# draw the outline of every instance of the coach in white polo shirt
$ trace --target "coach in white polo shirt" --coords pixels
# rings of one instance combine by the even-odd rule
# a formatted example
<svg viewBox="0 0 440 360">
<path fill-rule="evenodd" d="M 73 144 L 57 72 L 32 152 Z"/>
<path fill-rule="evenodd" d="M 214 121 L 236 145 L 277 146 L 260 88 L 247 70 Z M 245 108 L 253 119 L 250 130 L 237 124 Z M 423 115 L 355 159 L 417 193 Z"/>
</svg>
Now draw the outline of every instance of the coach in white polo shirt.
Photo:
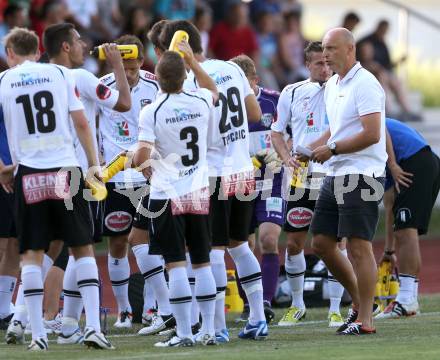
<svg viewBox="0 0 440 360">
<path fill-rule="evenodd" d="M 385 93 L 375 77 L 356 62 L 355 43 L 352 33 L 340 27 L 329 31 L 323 38 L 324 58 L 335 74 L 327 82 L 324 95 L 330 130 L 310 146 L 313 150 L 312 160 L 320 163 L 327 162 L 328 172 L 318 198 L 311 226 L 314 250 L 323 260 L 331 272 L 344 286 L 352 296 L 353 306 L 345 323 L 337 330 L 340 335 L 359 335 L 376 333 L 372 323 L 372 311 L 376 279 L 376 265 L 371 242 L 374 236 L 378 220 L 378 205 L 383 195 L 384 171 L 387 158 L 385 143 Z M 348 248 L 353 260 L 353 267 L 337 248 L 337 241 L 344 237 L 348 237 Z"/>
</svg>

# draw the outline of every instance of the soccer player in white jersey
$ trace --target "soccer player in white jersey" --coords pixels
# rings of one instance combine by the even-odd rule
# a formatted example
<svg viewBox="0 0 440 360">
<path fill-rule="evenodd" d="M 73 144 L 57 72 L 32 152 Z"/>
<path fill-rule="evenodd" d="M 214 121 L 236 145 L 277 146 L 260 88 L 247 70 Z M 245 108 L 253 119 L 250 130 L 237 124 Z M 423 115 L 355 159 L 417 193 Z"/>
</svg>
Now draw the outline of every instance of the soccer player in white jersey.
<svg viewBox="0 0 440 360">
<path fill-rule="evenodd" d="M 176 322 L 176 334 L 163 342 L 159 342 L 154 346 L 163 347 L 193 346 L 194 342 L 209 345 L 216 344 L 214 321 L 216 296 L 216 287 L 209 261 L 210 244 L 209 227 L 209 183 L 207 157 L 208 128 L 213 120 L 212 111 L 218 94 L 215 84 L 201 68 L 187 43 L 180 43 L 180 49 L 185 51 L 185 58 L 201 83 L 206 83 L 207 89 L 199 89 L 192 91 L 181 90 L 186 76 L 185 64 L 179 54 L 166 50 L 155 69 L 162 92 L 153 104 L 142 110 L 140 118 L 139 147 L 135 156 L 135 164 L 143 165 L 145 177 L 152 178 L 148 206 L 150 214 L 150 253 L 163 255 L 169 276 L 170 301 Z M 186 269 L 185 247 L 188 247 L 196 279 L 195 292 L 202 316 L 202 327 L 199 333 L 193 338 L 191 326 L 191 311 L 192 297 Z"/>
<path fill-rule="evenodd" d="M 108 196 L 104 204 L 104 226 L 103 235 L 109 237 L 109 247 L 108 264 L 109 276 L 112 283 L 113 292 L 117 301 L 119 315 L 114 327 L 131 327 L 131 308 L 128 297 L 128 285 L 130 273 L 130 268 L 127 255 L 128 240 L 133 218 L 136 212 L 137 203 L 146 186 L 146 181 L 142 174 L 133 169 L 128 169 L 113 177 L 107 185 Z M 154 101 L 159 88 L 154 75 L 146 71 L 140 69 L 143 63 L 143 45 L 137 37 L 132 35 L 125 35 L 114 42 L 118 44 L 137 44 L 139 54 L 137 59 L 126 59 L 122 61 L 130 88 L 132 104 L 130 111 L 121 113 L 104 107 L 99 107 L 99 132 L 100 149 L 106 163 L 123 151 L 134 150 L 137 142 L 138 132 L 138 120 L 141 109 Z M 162 302 L 162 315 L 171 316 L 171 311 L 167 299 L 167 292 L 162 263 L 158 257 L 148 257 L 147 238 L 141 239 L 136 238 L 131 244 L 138 264 L 142 272 L 149 281 L 149 275 L 157 276 L 155 287 L 162 295 L 155 292 L 156 298 Z M 100 78 L 102 82 L 112 89 L 116 87 L 115 74 L 110 74 Z M 134 194 L 136 201 L 132 200 Z"/>
<path fill-rule="evenodd" d="M 128 111 L 131 106 L 131 97 L 120 54 L 115 45 L 103 44 L 108 64 L 114 69 L 117 89 L 112 89 L 101 83 L 97 77 L 86 70 L 78 68 L 84 64 L 84 53 L 86 45 L 71 23 L 62 23 L 49 26 L 42 35 L 45 48 L 51 63 L 64 66 L 70 69 L 75 80 L 80 99 L 84 106 L 84 110 L 92 132 L 94 146 L 97 152 L 96 125 L 96 109 L 98 105 L 119 111 Z M 58 339 L 58 343 L 65 344 L 78 343 L 83 338 L 78 325 L 83 306 L 75 277 L 75 260 L 71 255 L 65 271 L 63 285 L 64 301 L 61 333 Z M 87 173 L 88 167 L 86 155 L 75 132 L 73 132 L 75 151 L 83 173 Z M 94 232 L 94 238 L 95 242 L 99 241 L 99 221 L 96 217 L 96 202 L 90 202 L 95 221 Z"/>
<path fill-rule="evenodd" d="M 229 337 L 225 322 L 224 305 L 225 290 L 227 283 L 224 253 L 226 246 L 234 261 L 244 290 L 248 298 L 250 307 L 250 318 L 244 329 L 239 334 L 239 338 L 266 339 L 268 332 L 263 306 L 263 294 L 260 265 L 249 247 L 247 240 L 252 213 L 252 199 L 255 194 L 245 195 L 254 192 L 255 183 L 252 163 L 249 156 L 249 141 L 248 120 L 259 121 L 261 117 L 261 110 L 254 94 L 244 73 L 235 63 L 204 58 L 199 31 L 188 21 L 169 21 L 163 28 L 159 40 L 167 49 L 176 30 L 185 30 L 189 35 L 189 43 L 197 59 L 203 68 L 215 82 L 219 91 L 219 100 L 216 104 L 214 125 L 209 129 L 208 160 L 212 184 L 215 188 L 211 197 L 210 208 L 210 217 L 212 224 L 212 241 L 211 262 L 217 288 L 216 317 L 217 342 L 229 342 Z M 183 88 L 196 88 L 199 85 L 191 72 Z"/>
<path fill-rule="evenodd" d="M 96 154 L 90 129 L 83 111 L 83 106 L 77 97 L 74 81 L 69 71 L 62 66 L 35 63 L 39 56 L 37 35 L 27 29 L 15 28 L 6 36 L 5 43 L 10 69 L 0 74 L 0 99 L 4 112 L 9 145 L 13 161 L 17 166 L 14 183 L 16 221 L 22 257 L 22 275 L 23 291 L 32 329 L 32 342 L 27 349 L 35 351 L 47 350 L 47 338 L 42 319 L 43 281 L 41 268 L 44 251 L 52 240 L 61 239 L 69 245 L 76 260 L 76 276 L 86 313 L 86 327 L 84 341 L 87 345 L 107 349 L 113 348 L 101 332 L 99 314 L 99 286 L 98 271 L 92 248 L 92 226 L 89 207 L 83 195 L 84 182 L 75 153 L 72 136 L 69 127 L 70 115 L 79 138 L 86 152 L 89 167 L 97 166 Z M 8 343 L 23 342 L 23 327 L 14 321 L 8 330 L 6 337 Z"/>
<path fill-rule="evenodd" d="M 328 122 L 325 109 L 324 96 L 325 82 L 331 77 L 331 72 L 322 54 L 323 50 L 320 42 L 311 42 L 305 50 L 306 65 L 310 72 L 310 79 L 286 86 L 281 93 L 278 105 L 278 118 L 272 125 L 272 139 L 274 146 L 286 167 L 290 167 L 295 160 L 292 155 L 298 145 L 305 146 L 317 139 L 328 130 Z M 314 211 L 317 195 L 326 171 L 324 165 L 309 162 L 308 179 L 303 188 L 291 187 L 284 228 L 286 235 L 287 245 L 285 259 L 285 267 L 292 294 L 292 305 L 278 323 L 282 326 L 294 326 L 306 316 L 306 309 L 303 299 L 304 283 L 304 276 L 306 268 L 304 249 L 308 231 Z M 329 272 L 328 276 L 329 282 L 330 307 L 329 316 L 329 327 L 339 327 L 343 322 L 339 308 L 344 289 Z M 291 127 L 293 141 L 291 150 L 287 145 L 284 137 L 287 125 Z M 348 255 L 343 242 L 342 248 L 343 255 Z"/>
</svg>

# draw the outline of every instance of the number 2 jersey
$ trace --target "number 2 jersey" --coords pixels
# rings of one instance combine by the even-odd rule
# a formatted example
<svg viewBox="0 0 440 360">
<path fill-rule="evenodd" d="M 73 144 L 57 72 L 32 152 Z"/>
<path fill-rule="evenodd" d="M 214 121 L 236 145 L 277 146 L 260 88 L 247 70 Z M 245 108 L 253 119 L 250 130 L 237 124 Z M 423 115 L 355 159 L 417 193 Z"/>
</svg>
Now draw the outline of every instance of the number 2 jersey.
<svg viewBox="0 0 440 360">
<path fill-rule="evenodd" d="M 99 139 L 100 151 L 106 163 L 108 163 L 117 155 L 125 150 L 136 150 L 138 138 L 139 124 L 139 116 L 143 107 L 153 102 L 157 95 L 159 88 L 154 75 L 144 70 L 139 70 L 139 82 L 131 90 L 131 95 L 132 105 L 130 110 L 126 112 L 120 112 L 107 107 L 99 106 Z M 141 173 L 133 169 L 127 169 L 116 174 L 109 182 L 130 183 L 145 183 L 145 178 Z M 101 78 L 101 82 L 113 90 L 116 88 L 116 81 L 112 73 Z"/>
<path fill-rule="evenodd" d="M 210 169 L 210 176 L 225 176 L 229 177 L 230 181 L 234 181 L 232 175 L 239 174 L 252 174 L 253 179 L 253 167 L 252 162 L 249 156 L 249 137 L 247 113 L 244 99 L 253 92 L 246 77 L 240 67 L 233 62 L 209 59 L 199 64 L 216 83 L 219 93 L 219 100 L 215 108 L 214 114 L 215 118 L 209 130 L 208 141 L 208 162 Z M 197 85 L 193 73 L 190 72 L 187 79 L 184 84 L 185 88 L 194 89 Z"/>
<path fill-rule="evenodd" d="M 213 97 L 211 93 L 206 88 L 171 94 L 160 94 L 155 102 L 141 111 L 139 127 L 140 125 L 139 140 L 154 143 L 154 149 L 151 156 L 153 172 L 151 180 L 150 199 L 171 199 L 195 192 L 208 186 L 207 146 L 208 138 L 208 128 L 212 120 Z"/>
<path fill-rule="evenodd" d="M 69 166 L 80 166 L 75 153 L 71 131 L 69 113 L 73 111 L 82 110 L 83 106 L 75 88 L 75 82 L 68 68 L 52 64 L 43 64 L 29 61 L 25 62 L 0 74 L 0 101 L 3 107 L 10 152 L 14 163 L 37 169 L 46 169 Z"/>
</svg>

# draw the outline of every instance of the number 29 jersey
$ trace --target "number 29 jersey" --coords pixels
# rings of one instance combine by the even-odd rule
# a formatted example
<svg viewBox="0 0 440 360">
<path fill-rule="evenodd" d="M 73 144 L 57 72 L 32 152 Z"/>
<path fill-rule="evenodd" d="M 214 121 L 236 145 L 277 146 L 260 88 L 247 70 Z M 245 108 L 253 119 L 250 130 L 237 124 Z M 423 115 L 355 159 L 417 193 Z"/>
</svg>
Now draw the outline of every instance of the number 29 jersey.
<svg viewBox="0 0 440 360">
<path fill-rule="evenodd" d="M 215 120 L 209 130 L 208 141 L 208 162 L 210 169 L 210 176 L 224 176 L 253 171 L 253 166 L 249 154 L 249 137 L 248 122 L 245 102 L 245 98 L 253 92 L 245 75 L 239 66 L 232 62 L 213 59 L 208 59 L 200 64 L 202 68 L 206 71 L 216 84 L 219 92 L 219 99 L 214 112 Z M 197 87 L 193 73 L 190 72 L 187 79 L 184 84 L 184 88 L 192 88 Z"/>
<path fill-rule="evenodd" d="M 29 61 L 25 62 L 0 74 L 0 101 L 3 107 L 9 146 L 13 162 L 37 169 L 47 169 L 68 166 L 79 166 L 75 153 L 69 121 L 69 113 L 73 111 L 82 110 L 83 106 L 79 99 L 75 86 L 75 82 L 69 70 L 61 66 L 50 64 L 43 64 Z"/>
<path fill-rule="evenodd" d="M 171 199 L 195 192 L 209 185 L 207 159 L 207 138 L 208 128 L 212 120 L 213 99 L 211 92 L 206 89 L 198 89 L 191 91 L 185 91 L 180 93 L 168 94 L 161 93 L 153 104 L 149 105 L 141 111 L 139 125 L 139 140 L 154 143 L 154 149 L 151 156 L 153 172 L 151 180 L 150 199 Z"/>
</svg>

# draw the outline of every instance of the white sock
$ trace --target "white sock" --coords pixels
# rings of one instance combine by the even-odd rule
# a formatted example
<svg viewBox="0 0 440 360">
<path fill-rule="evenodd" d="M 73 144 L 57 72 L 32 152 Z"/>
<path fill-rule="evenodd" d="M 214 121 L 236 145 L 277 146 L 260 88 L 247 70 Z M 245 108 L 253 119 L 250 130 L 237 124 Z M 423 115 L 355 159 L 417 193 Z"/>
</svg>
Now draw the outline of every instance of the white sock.
<svg viewBox="0 0 440 360">
<path fill-rule="evenodd" d="M 148 310 L 157 308 L 156 301 L 153 290 L 150 283 L 146 281 L 145 281 L 143 294 L 144 300 L 143 313 L 146 313 Z"/>
<path fill-rule="evenodd" d="M 304 255 L 304 251 L 302 251 L 298 254 L 289 256 L 286 249 L 285 260 L 285 268 L 288 282 L 290 286 L 292 293 L 292 307 L 294 306 L 302 309 L 306 308 L 303 300 L 304 280 L 304 275 L 306 268 L 306 264 Z"/>
<path fill-rule="evenodd" d="M 11 314 L 10 310 L 12 298 L 16 283 L 17 279 L 14 277 L 5 275 L 1 275 L 0 278 L 0 319 L 3 319 Z"/>
<path fill-rule="evenodd" d="M 164 271 L 160 257 L 157 255 L 148 255 L 149 245 L 145 244 L 133 246 L 132 250 L 135 256 L 139 268 L 144 277 L 146 283 L 150 284 L 154 294 L 154 298 L 157 300 L 159 315 L 171 315 L 171 309 L 169 299 L 169 290 L 166 283 L 164 275 Z"/>
<path fill-rule="evenodd" d="M 181 338 L 192 338 L 191 323 L 191 301 L 192 303 L 191 291 L 188 280 L 186 269 L 185 267 L 177 267 L 169 270 L 170 301 L 172 312 L 176 320 L 176 327 L 177 335 Z"/>
<path fill-rule="evenodd" d="M 199 321 L 199 317 L 200 311 L 198 303 L 196 298 L 195 291 L 195 283 L 196 283 L 194 270 L 193 270 L 191 262 L 189 253 L 187 251 L 186 256 L 186 262 L 187 266 L 186 268 L 188 276 L 188 280 L 190 285 L 192 296 L 191 317 L 191 324 L 192 326 L 198 323 Z"/>
<path fill-rule="evenodd" d="M 130 274 L 130 267 L 129 262 L 127 256 L 120 259 L 114 258 L 108 253 L 108 265 L 109 277 L 111 281 L 113 292 L 117 302 L 118 308 L 118 313 L 127 311 L 131 313 L 131 307 L 129 302 L 128 293 L 128 286 Z"/>
<path fill-rule="evenodd" d="M 77 282 L 76 263 L 73 256 L 69 256 L 68 263 L 65 272 L 63 282 L 64 304 L 63 308 L 62 333 L 67 336 L 73 334 L 77 329 L 83 307 L 83 303 Z M 64 319 L 69 319 L 65 321 Z"/>
<path fill-rule="evenodd" d="M 224 256 L 225 250 L 213 249 L 210 253 L 210 259 L 212 272 L 215 280 L 217 294 L 216 294 L 215 317 L 215 329 L 216 333 L 220 332 L 221 330 L 226 329 L 225 310 L 225 294 L 227 283 L 227 278 L 225 261 Z"/>
<path fill-rule="evenodd" d="M 415 278 L 414 285 L 414 291 L 413 298 L 416 300 L 418 300 L 418 295 L 419 279 L 417 278 Z"/>
<path fill-rule="evenodd" d="M 44 283 L 47 276 L 49 270 L 53 265 L 54 262 L 48 255 L 44 254 L 43 261 L 41 269 L 42 276 L 43 282 Z"/>
<path fill-rule="evenodd" d="M 399 292 L 395 300 L 402 304 L 407 305 L 412 303 L 415 299 L 413 298 L 414 294 L 415 276 L 407 274 L 399 274 L 400 283 L 400 287 Z"/>
<path fill-rule="evenodd" d="M 192 270 L 195 276 L 195 293 L 202 317 L 202 324 L 201 333 L 204 334 L 215 335 L 215 329 L 214 322 L 216 302 L 216 284 L 210 266 L 208 266 Z"/>
<path fill-rule="evenodd" d="M 78 287 L 82 297 L 86 316 L 86 327 L 92 328 L 99 333 L 101 332 L 100 319 L 100 310 L 99 287 L 99 281 L 98 270 L 95 258 L 93 257 L 83 257 L 76 260 L 76 270 Z"/>
<path fill-rule="evenodd" d="M 227 249 L 228 251 L 234 261 L 240 281 L 242 287 L 245 292 L 248 299 L 250 311 L 249 323 L 256 326 L 257 322 L 266 320 L 264 312 L 263 299 L 263 293 L 261 269 L 257 259 L 250 249 L 248 243 L 246 242 L 234 248 Z"/>
<path fill-rule="evenodd" d="M 42 270 L 40 266 L 34 265 L 24 265 L 22 268 L 22 278 L 24 299 L 29 315 L 32 331 L 32 339 L 34 340 L 40 338 L 48 339 L 43 324 L 43 296 L 44 292 L 42 274 Z"/>
<path fill-rule="evenodd" d="M 23 290 L 23 285 L 21 280 L 18 287 L 17 295 L 15 303 L 15 310 L 14 315 L 11 321 L 12 321 L 16 320 L 21 322 L 23 326 L 26 326 L 28 322 L 28 317 L 27 308 L 25 304 Z"/>
<path fill-rule="evenodd" d="M 340 312 L 340 307 L 341 299 L 344 293 L 344 288 L 340 282 L 334 278 L 330 271 L 328 269 L 328 287 L 329 291 L 330 305 L 329 312 Z M 347 257 L 347 250 L 345 249 L 340 251 L 345 257 Z"/>
</svg>

